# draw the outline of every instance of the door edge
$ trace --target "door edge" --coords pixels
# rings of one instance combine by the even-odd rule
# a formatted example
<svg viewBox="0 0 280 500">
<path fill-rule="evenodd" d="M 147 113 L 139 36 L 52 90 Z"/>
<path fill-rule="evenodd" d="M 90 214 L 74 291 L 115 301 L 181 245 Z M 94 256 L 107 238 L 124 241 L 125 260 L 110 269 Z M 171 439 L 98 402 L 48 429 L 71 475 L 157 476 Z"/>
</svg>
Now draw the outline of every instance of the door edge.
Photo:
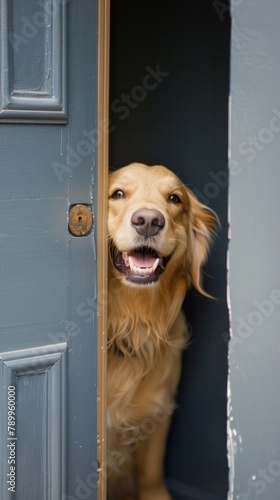
<svg viewBox="0 0 280 500">
<path fill-rule="evenodd" d="M 108 173 L 109 169 L 108 162 L 109 106 L 109 65 L 110 43 L 110 0 L 99 0 L 98 5 L 98 132 L 99 136 L 98 157 L 98 218 L 97 241 L 97 297 L 98 323 L 97 327 L 98 341 L 97 384 L 97 470 L 98 474 L 97 493 L 98 500 L 106 500 L 106 469 L 107 457 L 106 452 L 107 406 L 106 402 L 107 388 L 107 333 L 108 261 L 107 234 L 107 211 Z"/>
</svg>

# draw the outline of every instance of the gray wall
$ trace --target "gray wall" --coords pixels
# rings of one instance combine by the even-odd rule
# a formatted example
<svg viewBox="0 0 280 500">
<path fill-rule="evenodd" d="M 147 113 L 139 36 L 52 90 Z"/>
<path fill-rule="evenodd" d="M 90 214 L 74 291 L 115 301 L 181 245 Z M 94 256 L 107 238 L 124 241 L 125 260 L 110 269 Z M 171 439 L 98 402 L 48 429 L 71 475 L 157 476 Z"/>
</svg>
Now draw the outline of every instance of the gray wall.
<svg viewBox="0 0 280 500">
<path fill-rule="evenodd" d="M 279 431 L 280 413 L 279 383 L 280 377 L 280 277 L 279 266 L 280 244 L 279 230 L 280 142 L 280 35 L 279 30 L 280 8 L 279 0 L 258 1 L 254 0 L 232 2 L 233 28 L 231 46 L 231 77 L 230 90 L 232 103 L 231 122 L 230 197 L 231 242 L 229 248 L 229 298 L 231 309 L 231 338 L 229 355 L 230 373 L 228 386 L 229 392 L 229 431 L 230 487 L 229 500 L 278 500 L 280 488 L 280 435 Z"/>
</svg>

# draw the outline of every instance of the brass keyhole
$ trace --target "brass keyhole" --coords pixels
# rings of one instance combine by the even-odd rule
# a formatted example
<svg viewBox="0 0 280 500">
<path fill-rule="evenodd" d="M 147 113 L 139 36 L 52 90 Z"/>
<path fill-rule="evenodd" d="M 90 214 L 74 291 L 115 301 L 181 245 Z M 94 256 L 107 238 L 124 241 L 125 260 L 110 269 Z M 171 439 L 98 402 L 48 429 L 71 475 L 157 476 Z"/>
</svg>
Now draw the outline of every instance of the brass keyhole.
<svg viewBox="0 0 280 500">
<path fill-rule="evenodd" d="M 91 212 L 87 206 L 80 204 L 74 206 L 70 209 L 69 216 L 69 229 L 72 234 L 76 236 L 84 236 L 89 233 L 92 226 L 92 216 Z"/>
</svg>

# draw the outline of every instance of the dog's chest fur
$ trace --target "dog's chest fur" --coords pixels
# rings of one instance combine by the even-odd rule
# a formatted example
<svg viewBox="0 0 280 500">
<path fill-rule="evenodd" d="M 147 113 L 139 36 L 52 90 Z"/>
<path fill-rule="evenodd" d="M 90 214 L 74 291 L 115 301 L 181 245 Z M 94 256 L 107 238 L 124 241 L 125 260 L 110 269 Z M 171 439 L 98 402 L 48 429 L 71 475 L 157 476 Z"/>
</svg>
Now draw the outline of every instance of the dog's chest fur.
<svg viewBox="0 0 280 500">
<path fill-rule="evenodd" d="M 184 317 L 180 309 L 181 301 L 178 301 L 178 311 L 175 318 L 170 318 L 168 314 L 170 307 L 162 296 L 162 300 L 152 300 L 156 293 L 156 287 L 148 292 L 144 298 L 142 293 L 132 293 L 130 288 L 121 287 L 112 297 L 109 309 L 109 315 L 108 336 L 109 340 L 108 361 L 108 407 L 113 427 L 121 432 L 125 430 L 136 426 L 148 416 L 159 409 L 166 409 L 173 404 L 173 399 L 179 377 L 181 352 L 187 341 L 187 329 Z M 167 297 L 170 302 L 175 301 L 176 297 Z M 136 315 L 136 311 L 142 312 Z"/>
</svg>

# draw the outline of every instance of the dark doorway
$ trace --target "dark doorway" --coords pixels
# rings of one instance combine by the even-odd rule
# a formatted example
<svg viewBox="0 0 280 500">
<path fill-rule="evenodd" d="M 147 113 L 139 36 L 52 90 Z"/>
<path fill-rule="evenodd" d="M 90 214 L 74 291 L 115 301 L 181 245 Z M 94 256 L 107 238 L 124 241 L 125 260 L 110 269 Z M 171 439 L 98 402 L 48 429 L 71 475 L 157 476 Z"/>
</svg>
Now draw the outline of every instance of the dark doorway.
<svg viewBox="0 0 280 500">
<path fill-rule="evenodd" d="M 110 167 L 115 169 L 135 161 L 150 164 L 162 164 L 174 171 L 194 192 L 199 199 L 218 213 L 222 226 L 205 269 L 204 287 L 216 300 L 203 297 L 193 290 L 188 293 L 185 306 L 192 332 L 192 343 L 184 355 L 184 363 L 178 398 L 179 409 L 175 413 L 169 439 L 166 461 L 166 476 L 173 500 L 226 500 L 228 488 L 228 471 L 226 441 L 227 405 L 227 360 L 228 316 L 226 290 L 227 281 L 226 268 L 227 242 L 227 170 L 230 18 L 226 3 L 221 11 L 217 11 L 216 2 L 205 0 L 188 1 L 184 0 L 111 0 L 111 31 L 110 126 L 109 149 Z"/>
</svg>

